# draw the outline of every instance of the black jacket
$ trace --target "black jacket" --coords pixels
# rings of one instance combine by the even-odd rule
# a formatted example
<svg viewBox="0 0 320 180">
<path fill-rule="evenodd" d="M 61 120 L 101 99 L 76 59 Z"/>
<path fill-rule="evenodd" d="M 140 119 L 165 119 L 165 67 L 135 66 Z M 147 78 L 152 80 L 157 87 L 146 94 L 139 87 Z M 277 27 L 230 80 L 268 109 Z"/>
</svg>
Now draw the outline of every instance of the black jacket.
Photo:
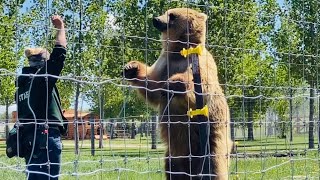
<svg viewBox="0 0 320 180">
<path fill-rule="evenodd" d="M 59 127 L 61 133 L 64 135 L 67 129 L 67 124 L 62 123 L 67 120 L 63 115 L 58 89 L 56 87 L 57 78 L 50 76 L 59 76 L 62 70 L 64 65 L 64 61 L 66 57 L 66 49 L 60 45 L 56 45 L 51 53 L 50 58 L 47 62 L 45 66 L 39 69 L 34 67 L 24 67 L 22 70 L 22 75 L 19 76 L 16 85 L 17 89 L 16 94 L 16 99 L 18 110 L 18 117 L 20 122 L 40 122 L 44 122 L 48 120 L 50 128 L 55 126 Z M 25 76 L 28 74 L 35 74 L 41 76 Z"/>
</svg>

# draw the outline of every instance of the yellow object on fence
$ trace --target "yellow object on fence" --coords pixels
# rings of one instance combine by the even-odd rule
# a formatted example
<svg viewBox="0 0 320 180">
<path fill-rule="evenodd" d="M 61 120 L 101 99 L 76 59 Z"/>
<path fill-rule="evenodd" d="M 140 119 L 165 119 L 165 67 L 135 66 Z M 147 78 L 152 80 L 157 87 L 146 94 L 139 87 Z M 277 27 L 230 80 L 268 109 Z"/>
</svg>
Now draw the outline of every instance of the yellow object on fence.
<svg viewBox="0 0 320 180">
<path fill-rule="evenodd" d="M 192 48 L 192 47 L 188 49 L 183 48 L 180 52 L 181 55 L 185 57 L 186 57 L 191 54 L 196 54 L 201 55 L 202 53 L 202 46 L 200 45 L 196 46 L 198 47 Z"/>
<path fill-rule="evenodd" d="M 190 109 L 187 113 L 187 114 L 190 118 L 194 118 L 192 117 L 198 115 L 203 115 L 207 117 L 208 117 L 209 113 L 208 112 L 208 106 L 206 105 L 201 109 L 196 109 L 194 110 Z"/>
</svg>

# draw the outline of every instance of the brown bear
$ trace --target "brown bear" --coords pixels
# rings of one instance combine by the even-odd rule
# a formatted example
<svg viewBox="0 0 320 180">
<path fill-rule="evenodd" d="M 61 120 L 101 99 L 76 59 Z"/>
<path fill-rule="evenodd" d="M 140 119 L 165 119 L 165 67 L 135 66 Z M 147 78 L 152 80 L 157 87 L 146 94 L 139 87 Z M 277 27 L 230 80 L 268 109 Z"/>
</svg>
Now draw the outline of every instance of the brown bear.
<svg viewBox="0 0 320 180">
<path fill-rule="evenodd" d="M 167 11 L 164 15 L 153 18 L 153 26 L 160 31 L 162 36 L 162 51 L 160 57 L 151 67 L 139 61 L 132 61 L 125 65 L 123 74 L 131 85 L 138 87 L 138 93 L 149 103 L 159 110 L 160 120 L 160 127 L 161 137 L 166 146 L 165 170 L 167 179 L 202 179 L 198 174 L 201 173 L 203 161 L 198 157 L 200 152 L 199 143 L 199 126 L 197 123 L 197 117 L 190 118 L 186 112 L 191 108 L 196 109 L 192 70 L 188 58 L 183 57 L 179 52 L 184 48 L 194 47 L 200 44 L 203 48 L 202 55 L 199 56 L 199 65 L 203 91 L 204 95 L 204 104 L 208 106 L 209 111 L 209 115 L 206 119 L 210 121 L 210 128 L 209 137 L 211 161 L 211 179 L 228 179 L 229 155 L 232 148 L 232 144 L 229 138 L 229 109 L 224 95 L 222 89 L 219 85 L 217 67 L 215 61 L 210 53 L 204 48 L 205 44 L 206 26 L 207 15 L 203 14 L 191 9 L 183 8 L 175 8 Z"/>
</svg>

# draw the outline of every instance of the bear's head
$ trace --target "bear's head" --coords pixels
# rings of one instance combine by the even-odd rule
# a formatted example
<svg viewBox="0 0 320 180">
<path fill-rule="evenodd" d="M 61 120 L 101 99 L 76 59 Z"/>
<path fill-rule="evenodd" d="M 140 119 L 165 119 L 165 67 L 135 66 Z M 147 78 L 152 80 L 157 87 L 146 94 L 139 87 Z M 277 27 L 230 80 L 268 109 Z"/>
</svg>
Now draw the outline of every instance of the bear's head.
<svg viewBox="0 0 320 180">
<path fill-rule="evenodd" d="M 188 47 L 188 42 L 190 46 L 195 46 L 198 44 L 205 44 L 206 26 L 207 15 L 188 8 L 175 8 L 169 10 L 162 15 L 158 17 L 153 17 L 153 23 L 154 27 L 158 29 L 162 33 L 163 47 L 164 49 L 172 51 L 179 51 L 183 48 Z M 168 42 L 165 41 L 168 40 Z"/>
</svg>

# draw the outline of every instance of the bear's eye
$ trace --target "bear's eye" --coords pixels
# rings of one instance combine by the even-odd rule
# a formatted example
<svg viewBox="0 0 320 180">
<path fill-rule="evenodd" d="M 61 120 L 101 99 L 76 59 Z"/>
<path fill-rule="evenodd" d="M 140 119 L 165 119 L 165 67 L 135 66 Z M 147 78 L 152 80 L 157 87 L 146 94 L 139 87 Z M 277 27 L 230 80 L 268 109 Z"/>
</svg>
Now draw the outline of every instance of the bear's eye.
<svg viewBox="0 0 320 180">
<path fill-rule="evenodd" d="M 170 21 L 174 21 L 177 17 L 175 14 L 171 13 L 169 15 L 169 19 Z"/>
</svg>

